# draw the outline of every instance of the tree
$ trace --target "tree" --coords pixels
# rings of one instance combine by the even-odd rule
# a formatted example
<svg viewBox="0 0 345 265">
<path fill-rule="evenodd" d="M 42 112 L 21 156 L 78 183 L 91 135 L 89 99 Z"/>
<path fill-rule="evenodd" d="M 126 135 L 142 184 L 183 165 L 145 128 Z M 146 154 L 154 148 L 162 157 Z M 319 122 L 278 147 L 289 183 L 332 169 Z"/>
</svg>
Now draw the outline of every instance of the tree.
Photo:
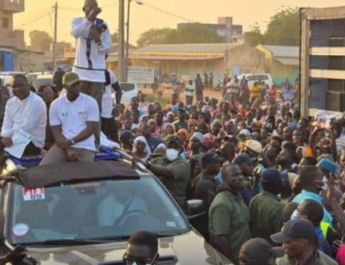
<svg viewBox="0 0 345 265">
<path fill-rule="evenodd" d="M 264 36 L 261 32 L 259 25 L 256 23 L 255 25 L 251 27 L 251 29 L 247 32 L 244 33 L 244 38 L 246 43 L 247 43 L 253 47 L 255 47 L 260 44 L 263 44 L 264 40 Z"/>
<path fill-rule="evenodd" d="M 170 33 L 176 30 L 168 28 L 163 28 L 159 29 L 155 28 L 153 29 L 151 29 L 141 34 L 140 38 L 138 39 L 137 44 L 140 48 L 141 47 L 147 46 L 151 44 L 165 44 L 166 39 L 169 34 Z"/>
<path fill-rule="evenodd" d="M 31 31 L 29 35 L 30 38 L 31 46 L 40 50 L 41 51 L 49 51 L 52 43 L 53 41 L 52 37 L 46 32 L 45 31 L 33 30 L 35 31 Z"/>
<path fill-rule="evenodd" d="M 267 29 L 265 33 L 265 44 L 277 45 L 299 46 L 300 42 L 300 28 L 299 9 L 290 7 L 282 7 L 282 9 L 278 11 L 275 15 L 271 17 L 269 22 L 267 26 Z"/>
<path fill-rule="evenodd" d="M 166 43 L 171 44 L 176 44 L 199 43 L 216 43 L 225 42 L 218 35 L 216 30 L 212 29 L 207 26 L 197 23 L 188 23 L 190 24 L 185 24 L 177 30 L 173 31 L 170 32 L 167 37 L 165 41 Z"/>
<path fill-rule="evenodd" d="M 111 36 L 112 43 L 118 43 L 118 38 L 119 40 L 118 36 L 119 38 L 118 33 L 119 32 L 114 32 Z"/>
</svg>

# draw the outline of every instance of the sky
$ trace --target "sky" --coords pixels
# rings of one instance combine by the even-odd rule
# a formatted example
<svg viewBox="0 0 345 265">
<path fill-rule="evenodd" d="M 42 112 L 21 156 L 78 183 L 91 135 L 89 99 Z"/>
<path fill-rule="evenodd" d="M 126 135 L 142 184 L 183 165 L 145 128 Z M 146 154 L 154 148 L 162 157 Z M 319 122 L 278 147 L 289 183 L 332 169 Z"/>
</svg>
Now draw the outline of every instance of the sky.
<svg viewBox="0 0 345 265">
<path fill-rule="evenodd" d="M 238 1 L 228 0 L 139 0 L 144 4 L 140 5 L 135 3 L 136 0 L 132 0 L 131 8 L 130 37 L 130 42 L 135 44 L 141 33 L 152 28 L 160 28 L 165 27 L 176 28 L 177 23 L 193 21 L 203 23 L 217 23 L 217 18 L 228 16 L 233 17 L 233 24 L 243 24 L 245 31 L 257 22 L 264 31 L 270 17 L 274 15 L 277 11 L 284 6 L 299 7 L 318 7 L 345 6 L 344 0 L 329 0 L 327 1 L 315 0 L 242 0 Z M 54 15 L 53 6 L 56 0 L 25 0 L 25 12 L 14 15 L 14 25 L 16 29 L 21 29 L 25 30 L 26 40 L 28 46 L 29 44 L 29 32 L 32 30 L 42 30 L 46 31 L 53 37 L 54 21 Z M 71 42 L 74 46 L 74 41 L 70 34 L 70 25 L 73 18 L 83 16 L 82 9 L 84 0 L 58 0 L 58 41 L 66 41 Z M 118 27 L 118 0 L 98 0 L 99 5 L 103 11 L 99 17 L 103 18 L 108 24 L 111 32 L 117 31 Z"/>
</svg>

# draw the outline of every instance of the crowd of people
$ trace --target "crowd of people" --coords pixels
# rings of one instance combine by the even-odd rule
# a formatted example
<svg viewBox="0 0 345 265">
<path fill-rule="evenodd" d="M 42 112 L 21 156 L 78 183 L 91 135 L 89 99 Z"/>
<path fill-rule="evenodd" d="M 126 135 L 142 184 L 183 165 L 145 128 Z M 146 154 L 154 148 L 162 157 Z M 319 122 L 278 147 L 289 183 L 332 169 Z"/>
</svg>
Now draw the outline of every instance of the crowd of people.
<svg viewBox="0 0 345 265">
<path fill-rule="evenodd" d="M 61 162 L 92 161 L 100 146 L 105 145 L 111 148 L 121 148 L 133 157 L 133 163 L 142 163 L 162 182 L 181 208 L 185 211 L 187 200 L 198 199 L 203 201 L 206 214 L 191 223 L 208 242 L 237 265 L 261 265 L 284 264 L 298 265 L 317 264 L 345 264 L 345 245 L 342 240 L 345 229 L 345 221 L 343 195 L 345 191 L 345 119 L 331 120 L 327 122 L 301 117 L 298 107 L 294 102 L 295 90 L 288 84 L 282 91 L 282 100 L 278 101 L 276 89 L 258 81 L 250 88 L 246 80 L 224 79 L 223 100 L 204 97 L 201 76 L 197 77 L 194 85 L 192 79 L 186 86 L 185 101 L 176 94 L 172 94 L 169 104 L 162 106 L 159 101 L 149 102 L 142 91 L 127 105 L 121 104 L 121 90 L 114 73 L 105 70 L 106 53 L 111 49 L 110 33 L 105 22 L 97 17 L 101 11 L 95 0 L 86 0 L 84 7 L 85 17 L 73 20 L 72 34 L 77 40 L 77 53 L 73 72 L 65 73 L 58 70 L 54 76 L 55 87 L 44 86 L 32 92 L 25 75 L 14 75 L 12 82 L 13 97 L 9 99 L 6 91 L 2 91 L 1 107 L 4 115 L 1 132 L 0 151 L 9 151 L 14 146 L 22 146 L 21 156 L 38 156 L 45 150 L 41 165 Z M 154 264 L 158 259 L 157 239 L 146 231 L 129 239 L 137 244 L 154 248 L 145 254 L 144 258 Z M 125 259 L 136 259 L 128 248 Z M 114 103 L 112 97 L 112 89 L 116 94 Z M 274 247 L 283 245 L 283 251 Z"/>
</svg>

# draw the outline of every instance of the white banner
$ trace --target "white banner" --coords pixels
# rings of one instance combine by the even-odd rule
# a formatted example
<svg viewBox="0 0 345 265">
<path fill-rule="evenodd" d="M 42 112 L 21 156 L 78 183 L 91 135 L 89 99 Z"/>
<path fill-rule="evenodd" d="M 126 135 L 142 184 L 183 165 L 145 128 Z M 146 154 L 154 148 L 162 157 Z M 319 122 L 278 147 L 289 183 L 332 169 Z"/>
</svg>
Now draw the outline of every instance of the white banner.
<svg viewBox="0 0 345 265">
<path fill-rule="evenodd" d="M 145 84 L 153 84 L 154 82 L 154 70 L 153 68 L 133 67 L 129 67 L 128 72 L 128 83 Z"/>
</svg>

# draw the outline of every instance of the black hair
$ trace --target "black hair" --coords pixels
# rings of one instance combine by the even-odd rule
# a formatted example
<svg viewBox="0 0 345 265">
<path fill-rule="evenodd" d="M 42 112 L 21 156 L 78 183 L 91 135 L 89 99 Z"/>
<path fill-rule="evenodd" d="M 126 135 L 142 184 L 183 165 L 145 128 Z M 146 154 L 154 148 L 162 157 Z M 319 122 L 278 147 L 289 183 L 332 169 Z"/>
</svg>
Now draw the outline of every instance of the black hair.
<svg viewBox="0 0 345 265">
<path fill-rule="evenodd" d="M 147 246 L 150 250 L 152 255 L 155 255 L 158 251 L 158 243 L 157 236 L 153 233 L 146 231 L 139 231 L 133 234 L 132 234 L 128 240 L 127 244 L 135 245 L 140 246 Z"/>
<path fill-rule="evenodd" d="M 14 74 L 12 78 L 14 78 L 12 79 L 19 78 L 23 79 L 26 83 L 27 84 L 29 84 L 28 80 L 26 76 L 22 74 L 15 74 L 15 76 Z"/>
<path fill-rule="evenodd" d="M 299 175 L 301 187 L 303 189 L 305 189 L 311 186 L 313 181 L 314 181 L 315 177 L 319 172 L 319 169 L 315 166 L 304 166 L 300 172 L 300 175 Z"/>
<path fill-rule="evenodd" d="M 307 199 L 299 204 L 299 208 L 300 214 L 306 216 L 309 221 L 315 226 L 313 227 L 318 227 L 323 219 L 324 213 L 322 205 L 316 201 L 315 200 Z"/>
<path fill-rule="evenodd" d="M 317 162 L 317 161 L 314 157 L 308 156 L 301 159 L 304 159 L 307 163 L 308 165 L 312 166 L 316 166 Z"/>
<path fill-rule="evenodd" d="M 298 207 L 298 203 L 294 202 L 292 202 L 288 203 L 283 209 L 282 214 L 282 219 L 283 223 L 285 223 L 289 221 L 290 220 L 293 213 L 297 208 Z"/>
<path fill-rule="evenodd" d="M 47 85 L 42 85 L 38 88 L 37 93 L 43 93 L 45 88 L 50 86 Z"/>
<path fill-rule="evenodd" d="M 296 145 L 291 142 L 285 142 L 282 149 L 289 153 L 290 156 L 293 163 L 298 163 L 299 161 L 298 157 L 296 153 L 296 149 L 297 149 Z"/>
</svg>

